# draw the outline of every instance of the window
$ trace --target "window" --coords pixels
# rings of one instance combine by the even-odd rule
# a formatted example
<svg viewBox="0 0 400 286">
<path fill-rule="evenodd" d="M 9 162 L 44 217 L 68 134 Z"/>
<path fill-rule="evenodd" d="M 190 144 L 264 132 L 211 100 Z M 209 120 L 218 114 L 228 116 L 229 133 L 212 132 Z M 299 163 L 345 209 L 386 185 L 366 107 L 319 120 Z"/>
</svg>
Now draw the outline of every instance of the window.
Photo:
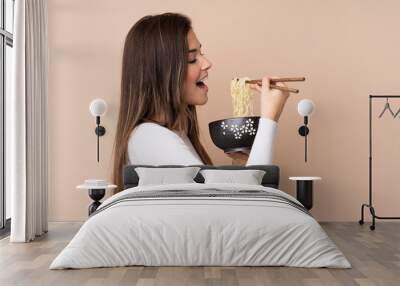
<svg viewBox="0 0 400 286">
<path fill-rule="evenodd" d="M 13 44 L 14 0 L 0 0 L 0 237 L 4 232 L 9 231 L 10 219 L 11 215 L 10 208 L 10 193 L 6 190 L 10 189 L 5 187 L 5 147 L 5 107 L 6 103 L 5 98 L 11 91 L 11 77 L 13 61 L 12 52 Z"/>
</svg>

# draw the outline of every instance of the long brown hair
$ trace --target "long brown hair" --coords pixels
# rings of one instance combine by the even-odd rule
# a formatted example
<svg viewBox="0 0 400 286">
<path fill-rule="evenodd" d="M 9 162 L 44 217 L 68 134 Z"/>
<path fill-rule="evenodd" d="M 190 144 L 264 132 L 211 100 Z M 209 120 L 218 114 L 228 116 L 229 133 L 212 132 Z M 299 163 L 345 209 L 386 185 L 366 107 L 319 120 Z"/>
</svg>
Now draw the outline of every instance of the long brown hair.
<svg viewBox="0 0 400 286">
<path fill-rule="evenodd" d="M 165 127 L 181 132 L 187 135 L 205 165 L 213 163 L 199 140 L 199 130 L 196 111 L 196 107 L 183 103 L 183 86 L 187 71 L 187 63 L 188 44 L 187 35 L 191 28 L 191 20 L 184 15 L 173 13 L 165 13 L 159 15 L 143 17 L 131 28 L 126 37 L 124 48 L 122 66 L 121 96 L 117 130 L 114 145 L 113 181 L 117 186 L 116 193 L 123 189 L 122 172 L 128 158 L 127 149 L 129 138 L 134 128 L 141 123 L 152 120 L 155 116 L 162 114 L 165 116 Z"/>
</svg>

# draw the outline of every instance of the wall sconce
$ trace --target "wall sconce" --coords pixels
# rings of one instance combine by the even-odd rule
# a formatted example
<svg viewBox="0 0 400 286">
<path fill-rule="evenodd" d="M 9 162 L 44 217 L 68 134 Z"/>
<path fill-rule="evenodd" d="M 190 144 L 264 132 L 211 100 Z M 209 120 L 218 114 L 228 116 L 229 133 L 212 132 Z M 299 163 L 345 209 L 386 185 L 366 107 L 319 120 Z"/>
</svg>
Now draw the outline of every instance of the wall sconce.
<svg viewBox="0 0 400 286">
<path fill-rule="evenodd" d="M 307 99 L 302 99 L 298 104 L 298 113 L 302 116 L 304 117 L 304 125 L 301 126 L 298 130 L 299 134 L 304 137 L 305 137 L 305 162 L 307 162 L 307 135 L 308 135 L 310 131 L 308 127 L 308 116 L 312 113 L 315 108 L 314 104 L 311 100 Z"/>
<path fill-rule="evenodd" d="M 105 114 L 107 109 L 107 105 L 105 101 L 102 99 L 97 98 L 99 99 L 94 99 L 90 104 L 89 108 L 90 112 L 96 119 L 96 124 L 95 133 L 97 136 L 97 162 L 99 162 L 99 137 L 104 135 L 106 133 L 106 129 L 102 126 L 100 124 L 100 117 L 104 115 Z"/>
</svg>

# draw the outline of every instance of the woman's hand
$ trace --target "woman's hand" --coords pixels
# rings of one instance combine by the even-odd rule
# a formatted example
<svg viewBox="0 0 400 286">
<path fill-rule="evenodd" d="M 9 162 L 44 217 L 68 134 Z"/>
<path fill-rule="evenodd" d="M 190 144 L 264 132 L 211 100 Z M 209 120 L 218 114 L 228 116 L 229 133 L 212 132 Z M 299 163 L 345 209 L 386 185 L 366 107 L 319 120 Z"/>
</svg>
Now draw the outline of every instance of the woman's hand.
<svg viewBox="0 0 400 286">
<path fill-rule="evenodd" d="M 242 152 L 238 151 L 240 152 L 236 152 L 224 153 L 233 160 L 232 164 L 235 165 L 246 165 L 249 155 L 246 153 Z"/>
<path fill-rule="evenodd" d="M 268 118 L 277 122 L 279 119 L 289 95 L 289 92 L 279 90 L 270 88 L 270 78 L 275 78 L 266 76 L 262 80 L 262 85 L 261 87 L 256 84 L 251 84 L 250 87 L 261 95 L 261 117 Z M 276 85 L 286 87 L 284 83 L 277 82 Z"/>
</svg>

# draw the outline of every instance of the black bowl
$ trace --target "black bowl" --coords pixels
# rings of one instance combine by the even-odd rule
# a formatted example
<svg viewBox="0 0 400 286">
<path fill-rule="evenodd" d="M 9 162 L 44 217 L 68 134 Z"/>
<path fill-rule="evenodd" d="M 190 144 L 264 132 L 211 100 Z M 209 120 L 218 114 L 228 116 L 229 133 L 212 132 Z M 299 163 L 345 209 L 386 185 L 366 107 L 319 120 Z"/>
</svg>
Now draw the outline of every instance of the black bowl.
<svg viewBox="0 0 400 286">
<path fill-rule="evenodd" d="M 249 117 L 240 117 L 230 118 L 214 121 L 209 123 L 209 129 L 211 138 L 214 144 L 225 152 L 227 153 L 232 152 L 239 152 L 237 151 L 247 152 L 251 149 L 258 127 L 259 120 L 260 116 L 253 116 Z"/>
</svg>

